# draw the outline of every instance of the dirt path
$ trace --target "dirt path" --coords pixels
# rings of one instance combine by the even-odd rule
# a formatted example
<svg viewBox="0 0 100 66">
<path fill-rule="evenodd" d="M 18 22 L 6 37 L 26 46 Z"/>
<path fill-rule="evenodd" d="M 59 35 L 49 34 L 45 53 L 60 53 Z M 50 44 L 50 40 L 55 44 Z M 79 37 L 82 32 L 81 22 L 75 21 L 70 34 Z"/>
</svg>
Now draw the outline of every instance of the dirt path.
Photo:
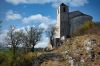
<svg viewBox="0 0 100 66">
<path fill-rule="evenodd" d="M 64 58 L 61 54 L 52 52 L 47 52 L 49 53 L 43 54 L 33 60 L 32 66 L 40 66 L 41 64 L 42 63 L 49 60 L 53 60 L 55 63 L 54 62 L 54 66 L 56 62 L 57 62 L 64 59 Z"/>
</svg>

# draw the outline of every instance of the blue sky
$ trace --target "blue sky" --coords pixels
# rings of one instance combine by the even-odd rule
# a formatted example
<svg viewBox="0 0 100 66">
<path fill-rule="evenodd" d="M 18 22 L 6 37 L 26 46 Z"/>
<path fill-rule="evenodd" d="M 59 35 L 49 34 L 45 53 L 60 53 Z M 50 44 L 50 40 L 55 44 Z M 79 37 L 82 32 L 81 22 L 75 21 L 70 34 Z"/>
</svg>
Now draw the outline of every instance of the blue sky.
<svg viewBox="0 0 100 66">
<path fill-rule="evenodd" d="M 19 29 L 23 29 L 24 27 L 33 26 L 37 26 L 45 29 L 45 30 L 49 29 L 47 28 L 51 26 L 50 25 L 55 23 L 56 21 L 56 10 L 60 3 L 62 3 L 62 2 L 69 6 L 69 10 L 72 11 L 80 10 L 82 12 L 92 16 L 93 17 L 93 21 L 100 22 L 100 0 L 0 0 L 0 20 L 3 20 L 2 27 L 2 28 L 4 31 L 5 33 L 6 31 L 10 25 L 14 25 Z M 45 42 L 47 41 L 42 41 Z M 1 36 L 3 36 L 2 34 Z M 47 37 L 46 39 L 48 39 Z"/>
</svg>

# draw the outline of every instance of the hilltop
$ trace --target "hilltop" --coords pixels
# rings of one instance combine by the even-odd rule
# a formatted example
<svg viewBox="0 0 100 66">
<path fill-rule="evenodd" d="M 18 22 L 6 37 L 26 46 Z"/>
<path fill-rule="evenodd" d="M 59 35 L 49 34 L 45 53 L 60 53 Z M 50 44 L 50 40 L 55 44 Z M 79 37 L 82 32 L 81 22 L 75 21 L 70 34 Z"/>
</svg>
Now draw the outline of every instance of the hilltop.
<svg viewBox="0 0 100 66">
<path fill-rule="evenodd" d="M 72 61 L 68 58 L 72 57 L 74 61 L 75 58 L 75 62 L 77 62 L 81 63 L 80 60 L 82 60 L 81 57 L 82 54 L 84 60 L 83 64 L 84 62 L 84 66 L 100 66 L 100 62 L 99 64 L 100 60 L 100 50 L 99 52 L 100 48 L 100 36 L 96 35 L 89 34 L 91 35 L 86 35 L 74 37 L 70 39 L 68 39 L 68 40 L 64 42 L 64 44 L 57 49 L 53 50 L 53 52 L 60 53 L 64 52 L 65 53 L 67 52 L 68 56 L 69 55 L 66 60 L 64 57 L 65 60 L 59 61 L 54 61 L 50 60 L 46 61 L 41 65 L 44 66 L 50 66 L 50 65 L 54 66 L 52 65 L 56 66 L 60 65 L 61 66 L 70 66 L 69 60 L 70 61 Z M 95 44 L 92 46 L 91 46 L 94 50 L 95 57 L 93 61 L 90 60 L 92 59 L 88 57 L 92 54 L 90 54 L 89 55 L 88 50 L 86 50 L 86 46 L 84 46 L 84 41 L 88 41 L 89 40 L 96 40 L 96 44 Z M 53 65 L 56 63 L 58 65 Z M 62 55 L 66 55 L 67 54 L 64 54 Z"/>
<path fill-rule="evenodd" d="M 53 50 L 52 52 L 58 53 L 63 55 L 64 56 L 64 60 L 61 61 L 57 60 L 50 60 L 43 62 L 41 66 L 51 66 L 49 65 L 56 66 L 69 66 L 74 65 L 74 66 L 78 64 L 80 66 L 100 66 L 100 62 L 99 64 L 100 60 L 100 28 L 99 30 L 100 26 L 100 23 L 94 23 L 94 27 L 89 30 L 86 31 L 85 34 L 77 36 L 73 36 L 73 37 L 68 39 L 65 41 L 64 42 L 60 47 Z"/>
</svg>

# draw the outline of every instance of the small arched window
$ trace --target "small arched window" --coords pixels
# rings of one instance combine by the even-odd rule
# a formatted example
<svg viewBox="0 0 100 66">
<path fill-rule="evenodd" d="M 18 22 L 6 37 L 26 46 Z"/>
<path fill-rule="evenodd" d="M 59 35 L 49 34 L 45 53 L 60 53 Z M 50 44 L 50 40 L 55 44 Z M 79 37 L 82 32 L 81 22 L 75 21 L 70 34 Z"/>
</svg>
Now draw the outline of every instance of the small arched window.
<svg viewBox="0 0 100 66">
<path fill-rule="evenodd" d="M 63 12 L 66 12 L 66 7 L 63 7 Z"/>
</svg>

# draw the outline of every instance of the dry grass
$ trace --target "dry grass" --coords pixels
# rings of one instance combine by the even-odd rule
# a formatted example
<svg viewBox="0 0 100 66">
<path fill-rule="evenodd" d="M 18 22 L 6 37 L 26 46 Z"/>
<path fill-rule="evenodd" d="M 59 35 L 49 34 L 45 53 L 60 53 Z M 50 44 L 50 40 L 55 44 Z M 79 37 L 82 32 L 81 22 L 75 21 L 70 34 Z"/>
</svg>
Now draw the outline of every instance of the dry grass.
<svg viewBox="0 0 100 66">
<path fill-rule="evenodd" d="M 69 50 L 69 53 L 76 58 L 78 58 L 77 55 L 78 53 L 78 55 L 83 54 L 83 56 L 85 60 L 85 65 L 88 66 L 100 66 L 100 62 L 99 64 L 100 60 L 100 55 L 97 53 L 100 52 L 100 36 L 92 34 L 87 34 L 89 35 L 77 36 L 67 40 L 63 45 L 56 50 L 53 50 L 57 52 L 62 52 L 68 50 Z M 94 62 L 91 62 L 89 58 L 88 60 L 88 55 L 86 51 L 83 43 L 86 39 L 95 39 L 96 41 L 96 45 L 91 48 L 94 48 L 94 50 L 96 57 Z M 89 64 L 91 65 L 88 65 Z"/>
</svg>

